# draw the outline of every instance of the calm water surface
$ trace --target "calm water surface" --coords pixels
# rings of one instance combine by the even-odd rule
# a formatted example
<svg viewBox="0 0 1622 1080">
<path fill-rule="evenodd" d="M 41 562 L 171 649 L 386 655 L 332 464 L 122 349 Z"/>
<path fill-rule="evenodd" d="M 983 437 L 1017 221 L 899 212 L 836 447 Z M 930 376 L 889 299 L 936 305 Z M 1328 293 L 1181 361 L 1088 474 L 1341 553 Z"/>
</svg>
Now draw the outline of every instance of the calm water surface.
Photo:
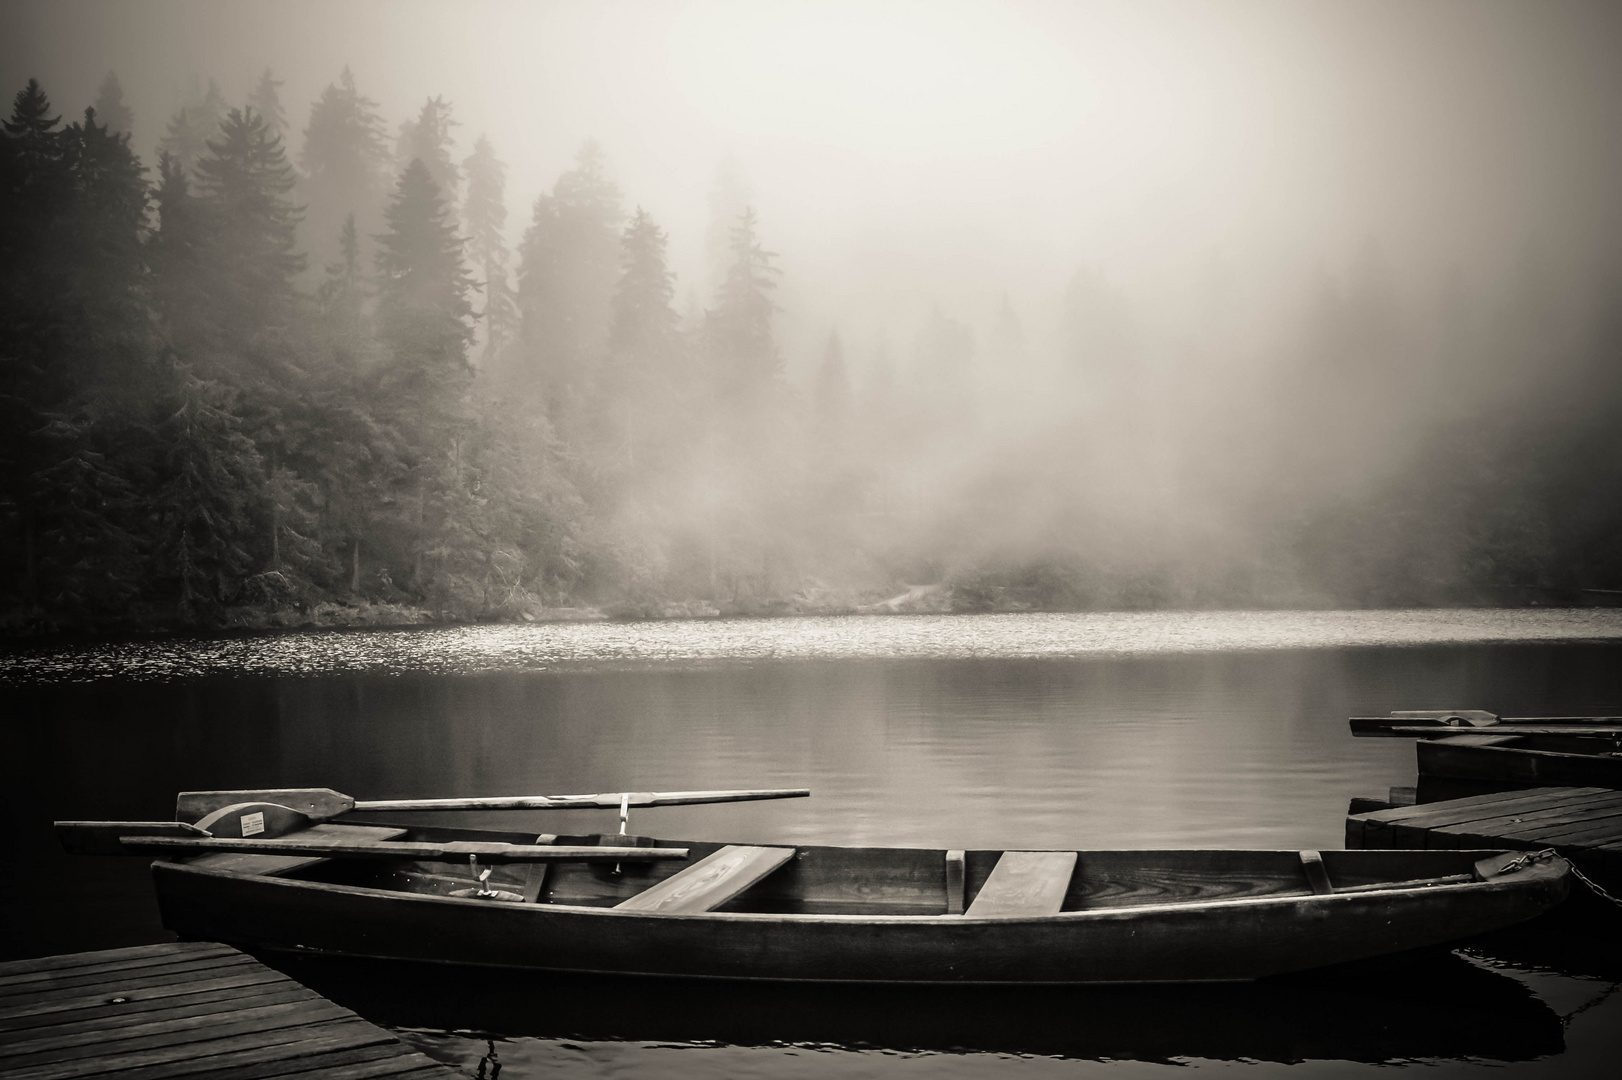
<svg viewBox="0 0 1622 1080">
<path fill-rule="evenodd" d="M 1414 783 L 1410 742 L 1351 739 L 1345 717 L 1397 708 L 1472 707 L 1519 715 L 1622 712 L 1622 611 L 1444 611 L 823 618 L 304 634 L 10 651 L 0 659 L 0 699 L 6 727 L 6 833 L 15 870 L 0 886 L 6 957 L 163 940 L 143 860 L 67 859 L 48 832 L 53 818 L 168 818 L 177 789 L 327 785 L 363 798 L 760 786 L 810 786 L 811 800 L 633 811 L 633 831 L 747 841 L 912 844 L 940 847 L 1340 847 L 1347 798 Z M 1026 992 L 681 988 L 623 980 L 478 978 L 327 964 L 301 968 L 296 975 L 470 1073 L 493 1051 L 504 1076 L 1130 1076 L 1188 1064 L 1263 1074 L 1306 1061 L 1313 1075 L 1365 1075 L 1378 1064 L 1414 1063 L 1451 1073 L 1491 1066 L 1540 1077 L 1617 1075 L 1622 1038 L 1622 954 L 1596 937 L 1536 927 L 1350 970 L 1236 988 Z M 550 831 L 606 830 L 613 811 L 450 816 L 446 820 Z"/>
</svg>

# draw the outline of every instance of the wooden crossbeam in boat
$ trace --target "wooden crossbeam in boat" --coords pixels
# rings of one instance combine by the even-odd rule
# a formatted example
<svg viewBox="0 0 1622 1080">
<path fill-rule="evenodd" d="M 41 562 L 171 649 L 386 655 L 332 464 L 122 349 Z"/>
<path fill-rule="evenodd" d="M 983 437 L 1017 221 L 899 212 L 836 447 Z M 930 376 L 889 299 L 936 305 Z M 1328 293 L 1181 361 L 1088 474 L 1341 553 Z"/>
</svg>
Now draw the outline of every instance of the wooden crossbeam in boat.
<svg viewBox="0 0 1622 1080">
<path fill-rule="evenodd" d="M 964 913 L 966 877 L 966 854 L 964 850 L 955 849 L 947 851 L 945 858 L 946 880 L 946 914 L 959 915 Z"/>
<path fill-rule="evenodd" d="M 998 918 L 1021 918 L 1053 915 L 1060 911 L 1078 860 L 1077 852 L 1033 851 L 1005 851 L 965 913 L 965 917 Z"/>
<path fill-rule="evenodd" d="M 1301 850 L 1299 854 L 1308 883 L 1315 895 L 1327 895 L 1335 891 L 1331 883 L 1321 853 L 1316 850 Z"/>
<path fill-rule="evenodd" d="M 617 905 L 620 910 L 666 914 L 707 912 L 715 909 L 760 881 L 794 856 L 796 848 L 729 845 Z"/>
</svg>

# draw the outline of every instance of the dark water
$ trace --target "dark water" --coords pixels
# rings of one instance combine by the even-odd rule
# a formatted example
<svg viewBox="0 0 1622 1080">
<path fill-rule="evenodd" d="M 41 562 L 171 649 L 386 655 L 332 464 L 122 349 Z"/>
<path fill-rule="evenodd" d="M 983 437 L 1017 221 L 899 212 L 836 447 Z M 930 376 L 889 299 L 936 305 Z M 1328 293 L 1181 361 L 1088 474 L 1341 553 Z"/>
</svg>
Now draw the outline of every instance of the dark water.
<svg viewBox="0 0 1622 1080">
<path fill-rule="evenodd" d="M 1414 783 L 1413 747 L 1405 740 L 1352 740 L 1345 717 L 1397 708 L 1474 707 L 1518 715 L 1622 712 L 1622 640 L 1622 625 L 1587 613 L 1314 614 L 1309 616 L 1077 617 L 839 620 L 302 636 L 13 653 L 0 664 L 8 866 L 0 954 L 11 957 L 163 940 L 143 860 L 68 859 L 48 832 L 53 818 L 169 818 L 177 789 L 325 785 L 365 798 L 806 785 L 811 800 L 633 811 L 633 831 L 749 841 L 914 844 L 942 847 L 1340 847 L 1347 798 Z M 1263 1073 L 1307 1062 L 1312 1075 L 1350 1075 L 1408 1062 L 1450 1073 L 1488 1066 L 1545 1077 L 1622 1075 L 1622 951 L 1591 933 L 1539 926 L 1324 974 L 1241 987 L 1017 991 L 698 987 L 626 980 L 454 976 L 443 971 L 304 963 L 295 975 L 469 1072 L 493 1049 L 504 1076 L 1035 1076 L 1150 1072 L 1191 1065 Z M 455 816 L 444 819 L 560 832 L 608 829 L 612 811 Z"/>
</svg>

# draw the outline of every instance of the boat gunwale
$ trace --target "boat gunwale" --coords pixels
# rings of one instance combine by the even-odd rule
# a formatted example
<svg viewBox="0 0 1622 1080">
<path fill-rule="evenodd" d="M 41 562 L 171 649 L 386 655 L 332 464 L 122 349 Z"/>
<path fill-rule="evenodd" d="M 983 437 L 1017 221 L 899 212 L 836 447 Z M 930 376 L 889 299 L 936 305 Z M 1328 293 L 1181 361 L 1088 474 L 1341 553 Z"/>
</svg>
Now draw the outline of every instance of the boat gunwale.
<svg viewBox="0 0 1622 1080">
<path fill-rule="evenodd" d="M 1012 926 L 1088 920 L 1103 921 L 1160 914 L 1313 903 L 1371 901 L 1385 898 L 1467 894 L 1513 890 L 1546 880 L 1559 881 L 1570 877 L 1569 861 L 1558 856 L 1488 880 L 1414 885 L 1319 894 L 1304 890 L 1258 896 L 1085 909 L 1034 916 L 996 917 L 970 917 L 964 914 L 853 914 L 728 911 L 661 913 L 589 905 L 495 902 L 474 897 L 456 897 L 193 866 L 174 859 L 155 859 L 150 868 L 275 886 L 411 903 L 437 903 L 486 909 L 601 916 L 632 920 L 748 922 L 885 926 L 1000 925 Z M 1447 849 L 1447 855 L 1478 854 L 1481 858 L 1512 853 L 1517 849 Z M 1236 853 L 1294 854 L 1288 849 L 1231 849 Z M 1099 851 L 1165 850 L 1172 851 L 1226 849 L 1093 849 Z"/>
</svg>

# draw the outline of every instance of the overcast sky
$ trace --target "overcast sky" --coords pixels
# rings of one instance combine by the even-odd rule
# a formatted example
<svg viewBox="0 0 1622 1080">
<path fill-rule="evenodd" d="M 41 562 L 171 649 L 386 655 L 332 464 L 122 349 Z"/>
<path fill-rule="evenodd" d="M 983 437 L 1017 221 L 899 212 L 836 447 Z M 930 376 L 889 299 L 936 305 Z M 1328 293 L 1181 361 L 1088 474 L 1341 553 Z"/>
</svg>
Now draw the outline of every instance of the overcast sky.
<svg viewBox="0 0 1622 1080">
<path fill-rule="evenodd" d="M 1412 287 L 1426 288 L 1453 267 L 1483 275 L 1535 243 L 1582 263 L 1611 251 L 1622 217 L 1622 4 L 1443 2 L 822 3 L 258 2 L 8 2 L 0 45 L 6 95 L 35 75 L 70 118 L 89 104 L 105 72 L 116 69 L 137 118 L 136 147 L 146 160 L 191 73 L 214 78 L 237 104 L 267 64 L 282 78 L 296 153 L 311 102 L 347 63 L 393 127 L 434 94 L 453 103 L 462 155 L 486 132 L 507 164 L 513 237 L 586 136 L 600 140 L 629 207 L 644 204 L 670 232 L 681 300 L 700 288 L 707 191 L 722 155 L 736 155 L 756 192 L 763 240 L 781 255 L 791 367 L 834 325 L 859 344 L 884 332 L 904 342 L 931 303 L 985 329 L 1004 290 L 1034 325 L 1079 265 L 1097 268 L 1149 313 L 1172 306 L 1220 264 L 1251 297 L 1280 295 L 1305 276 L 1338 271 L 1372 239 Z"/>
</svg>

